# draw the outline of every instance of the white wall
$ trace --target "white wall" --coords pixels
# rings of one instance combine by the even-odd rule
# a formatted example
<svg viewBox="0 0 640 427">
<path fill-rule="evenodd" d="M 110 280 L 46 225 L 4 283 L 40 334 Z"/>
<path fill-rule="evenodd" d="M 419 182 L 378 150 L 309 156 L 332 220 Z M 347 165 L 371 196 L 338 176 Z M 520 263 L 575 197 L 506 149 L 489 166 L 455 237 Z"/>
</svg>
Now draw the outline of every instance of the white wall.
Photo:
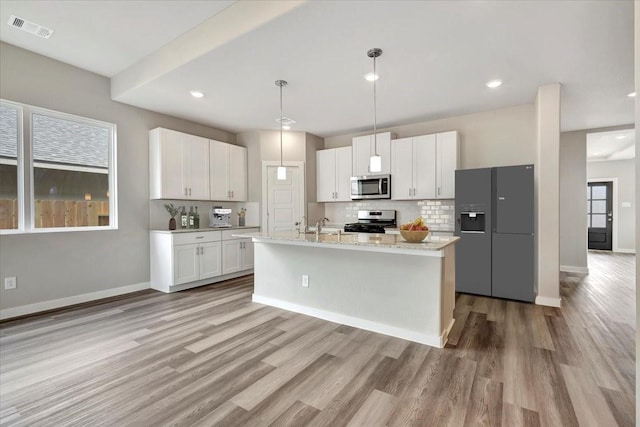
<svg viewBox="0 0 640 427">
<path fill-rule="evenodd" d="M 460 165 L 464 169 L 534 163 L 536 159 L 535 138 L 536 117 L 533 104 L 484 112 L 383 129 L 379 132 L 391 131 L 400 138 L 454 130 L 460 133 Z M 373 133 L 369 131 L 325 138 L 325 148 L 333 148 L 351 145 L 353 137 Z"/>
<path fill-rule="evenodd" d="M 7 291 L 0 289 L 0 306 L 2 310 L 92 293 L 104 295 L 114 288 L 149 284 L 149 207 L 148 130 L 160 126 L 231 143 L 236 142 L 233 134 L 116 102 L 111 100 L 109 79 L 4 43 L 0 43 L 0 98 L 114 123 L 117 128 L 119 230 L 38 233 L 0 236 L 0 278 L 17 275 L 18 289 Z"/>
<path fill-rule="evenodd" d="M 296 132 L 288 131 L 283 133 L 282 156 L 284 162 L 290 161 L 305 162 L 305 202 L 307 206 L 307 216 L 317 218 L 324 216 L 324 205 L 316 203 L 316 175 L 315 154 L 316 150 L 324 148 L 324 139 L 304 132 Z M 248 150 L 248 176 L 249 202 L 262 202 L 262 161 L 280 161 L 280 131 L 249 131 L 236 135 L 238 145 L 246 146 Z"/>
<path fill-rule="evenodd" d="M 636 210 L 635 189 L 635 159 L 628 160 L 591 162 L 587 162 L 587 178 L 590 180 L 602 178 L 617 178 L 617 192 L 618 196 L 617 205 L 613 207 L 617 210 L 617 223 L 614 223 L 614 228 L 617 228 L 617 246 L 612 249 L 622 252 L 635 252 L 635 214 Z M 631 205 L 626 208 L 626 204 Z M 614 194 L 616 190 L 614 187 Z"/>
<path fill-rule="evenodd" d="M 586 198 L 586 131 L 581 131 L 561 133 L 560 138 L 560 265 L 561 270 L 584 273 L 588 273 L 587 256 L 587 219 L 585 214 Z"/>
<path fill-rule="evenodd" d="M 559 274 L 560 270 L 559 257 L 560 245 L 559 241 L 560 223 L 560 187 L 559 181 L 560 135 L 560 84 L 554 83 L 539 87 L 536 99 L 536 115 L 537 119 L 536 136 L 536 143 L 537 155 L 535 173 L 535 199 L 536 213 L 535 236 L 537 244 L 536 275 L 537 290 L 536 303 L 541 305 L 560 306 Z"/>
<path fill-rule="evenodd" d="M 640 9 L 640 2 L 636 1 L 634 4 L 634 38 L 635 42 L 634 51 L 635 87 L 636 93 L 640 93 L 640 41 Z M 640 354 L 640 310 L 638 309 L 640 306 L 640 257 L 636 256 L 636 355 Z M 636 425 L 640 425 L 640 385 L 640 371 L 636 362 Z M 636 148 L 640 141 L 640 96 L 636 96 L 635 101 L 635 120 L 636 124 L 635 131 Z M 636 215 L 636 245 L 640 245 L 640 216 Z M 635 171 L 637 180 L 640 175 L 640 162 L 636 154 Z M 640 185 L 636 185 L 636 200 L 640 200 Z"/>
</svg>

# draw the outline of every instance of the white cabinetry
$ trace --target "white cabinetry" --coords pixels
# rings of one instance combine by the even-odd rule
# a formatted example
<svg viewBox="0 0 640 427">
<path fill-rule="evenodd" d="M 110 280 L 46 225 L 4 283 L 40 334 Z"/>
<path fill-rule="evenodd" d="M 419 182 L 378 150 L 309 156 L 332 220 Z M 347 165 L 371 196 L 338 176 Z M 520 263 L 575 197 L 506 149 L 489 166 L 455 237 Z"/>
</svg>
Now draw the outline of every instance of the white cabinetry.
<svg viewBox="0 0 640 427">
<path fill-rule="evenodd" d="M 350 181 L 352 166 L 352 147 L 342 147 L 340 148 L 321 150 L 316 151 L 316 165 L 317 177 L 316 181 L 317 189 L 317 201 L 321 202 L 350 201 Z"/>
<path fill-rule="evenodd" d="M 247 148 L 212 140 L 210 142 L 210 155 L 209 160 L 211 173 L 210 174 L 210 200 L 222 200 L 243 201 L 247 201 Z"/>
<path fill-rule="evenodd" d="M 391 141 L 391 156 L 392 192 L 392 200 L 433 199 L 450 199 L 455 197 L 455 171 L 459 166 L 458 155 L 459 144 L 457 131 L 398 139 Z"/>
<path fill-rule="evenodd" d="M 210 231 L 184 232 L 150 231 L 150 238 L 151 255 L 150 260 L 151 288 L 165 292 L 172 292 L 208 284 L 251 273 L 253 266 L 253 243 L 250 238 L 239 238 L 232 235 L 259 231 L 259 228 L 245 228 L 220 231 L 216 230 Z"/>
<path fill-rule="evenodd" d="M 182 199 L 207 200 L 209 196 L 209 140 L 196 136 L 162 128 L 157 128 L 149 131 L 150 173 L 150 199 Z"/>
<path fill-rule="evenodd" d="M 223 261 L 222 270 L 223 274 L 229 274 L 239 271 L 253 269 L 254 262 L 253 253 L 253 241 L 249 238 L 240 238 L 232 236 L 234 235 L 260 231 L 257 229 L 231 230 L 223 231 L 222 244 Z"/>
<path fill-rule="evenodd" d="M 377 133 L 377 153 L 381 156 L 382 168 L 380 172 L 371 173 L 369 170 L 369 158 L 373 155 L 374 147 L 373 135 L 366 135 L 352 138 L 352 154 L 353 158 L 352 163 L 352 172 L 353 176 L 361 176 L 375 174 L 387 174 L 391 173 L 390 162 L 390 140 L 396 136 L 389 132 Z"/>
<path fill-rule="evenodd" d="M 451 199 L 455 198 L 455 171 L 459 166 L 459 139 L 457 131 L 450 131 L 436 134 L 436 153 L 437 157 L 436 166 L 436 198 L 445 199 Z"/>
<path fill-rule="evenodd" d="M 391 142 L 391 181 L 392 187 L 391 196 L 395 200 L 430 199 L 435 198 L 436 188 L 436 135 L 424 135 L 422 136 L 398 139 Z"/>
<path fill-rule="evenodd" d="M 216 277 L 222 275 L 221 231 L 209 231 L 181 233 L 156 232 L 152 231 L 150 237 L 151 255 L 150 259 L 151 267 L 151 287 L 169 293 L 173 287 Z"/>
</svg>

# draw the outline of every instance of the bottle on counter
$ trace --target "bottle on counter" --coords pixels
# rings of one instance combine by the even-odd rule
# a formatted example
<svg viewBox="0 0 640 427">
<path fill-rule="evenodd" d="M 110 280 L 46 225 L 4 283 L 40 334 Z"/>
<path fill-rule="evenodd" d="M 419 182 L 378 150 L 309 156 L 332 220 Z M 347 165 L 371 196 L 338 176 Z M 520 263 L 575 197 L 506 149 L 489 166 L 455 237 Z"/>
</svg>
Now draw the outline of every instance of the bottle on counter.
<svg viewBox="0 0 640 427">
<path fill-rule="evenodd" d="M 188 215 L 187 215 L 185 206 L 182 206 L 181 209 L 180 218 L 180 222 L 181 228 L 187 228 L 188 226 Z"/>
<path fill-rule="evenodd" d="M 188 217 L 188 228 L 194 228 L 194 215 L 193 206 L 190 206 Z"/>
<path fill-rule="evenodd" d="M 194 218 L 194 227 L 195 229 L 199 229 L 199 222 L 200 220 L 198 212 L 198 208 L 196 205 L 195 209 Z"/>
</svg>

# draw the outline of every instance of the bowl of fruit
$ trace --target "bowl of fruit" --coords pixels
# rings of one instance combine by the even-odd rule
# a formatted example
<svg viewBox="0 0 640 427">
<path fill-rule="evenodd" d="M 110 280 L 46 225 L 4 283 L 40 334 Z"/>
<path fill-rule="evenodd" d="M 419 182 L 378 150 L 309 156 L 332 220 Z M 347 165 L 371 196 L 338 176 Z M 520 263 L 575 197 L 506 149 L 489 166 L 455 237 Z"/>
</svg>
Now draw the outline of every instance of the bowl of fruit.
<svg viewBox="0 0 640 427">
<path fill-rule="evenodd" d="M 407 242 L 416 243 L 422 242 L 426 238 L 429 233 L 429 228 L 424 222 L 421 216 L 411 222 L 404 224 L 400 225 L 400 232 L 402 236 Z"/>
</svg>

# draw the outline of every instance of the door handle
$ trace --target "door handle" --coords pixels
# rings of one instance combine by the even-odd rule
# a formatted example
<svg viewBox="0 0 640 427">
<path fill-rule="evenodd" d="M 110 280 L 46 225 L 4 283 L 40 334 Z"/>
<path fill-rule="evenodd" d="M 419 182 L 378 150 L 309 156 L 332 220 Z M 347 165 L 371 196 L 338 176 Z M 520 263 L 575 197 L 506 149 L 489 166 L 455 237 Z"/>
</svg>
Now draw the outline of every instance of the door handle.
<svg viewBox="0 0 640 427">
<path fill-rule="evenodd" d="M 190 197 L 192 193 L 192 189 L 190 188 L 189 188 L 189 195 Z"/>
<path fill-rule="evenodd" d="M 610 211 L 606 214 L 610 217 L 612 217 L 612 212 Z"/>
</svg>

